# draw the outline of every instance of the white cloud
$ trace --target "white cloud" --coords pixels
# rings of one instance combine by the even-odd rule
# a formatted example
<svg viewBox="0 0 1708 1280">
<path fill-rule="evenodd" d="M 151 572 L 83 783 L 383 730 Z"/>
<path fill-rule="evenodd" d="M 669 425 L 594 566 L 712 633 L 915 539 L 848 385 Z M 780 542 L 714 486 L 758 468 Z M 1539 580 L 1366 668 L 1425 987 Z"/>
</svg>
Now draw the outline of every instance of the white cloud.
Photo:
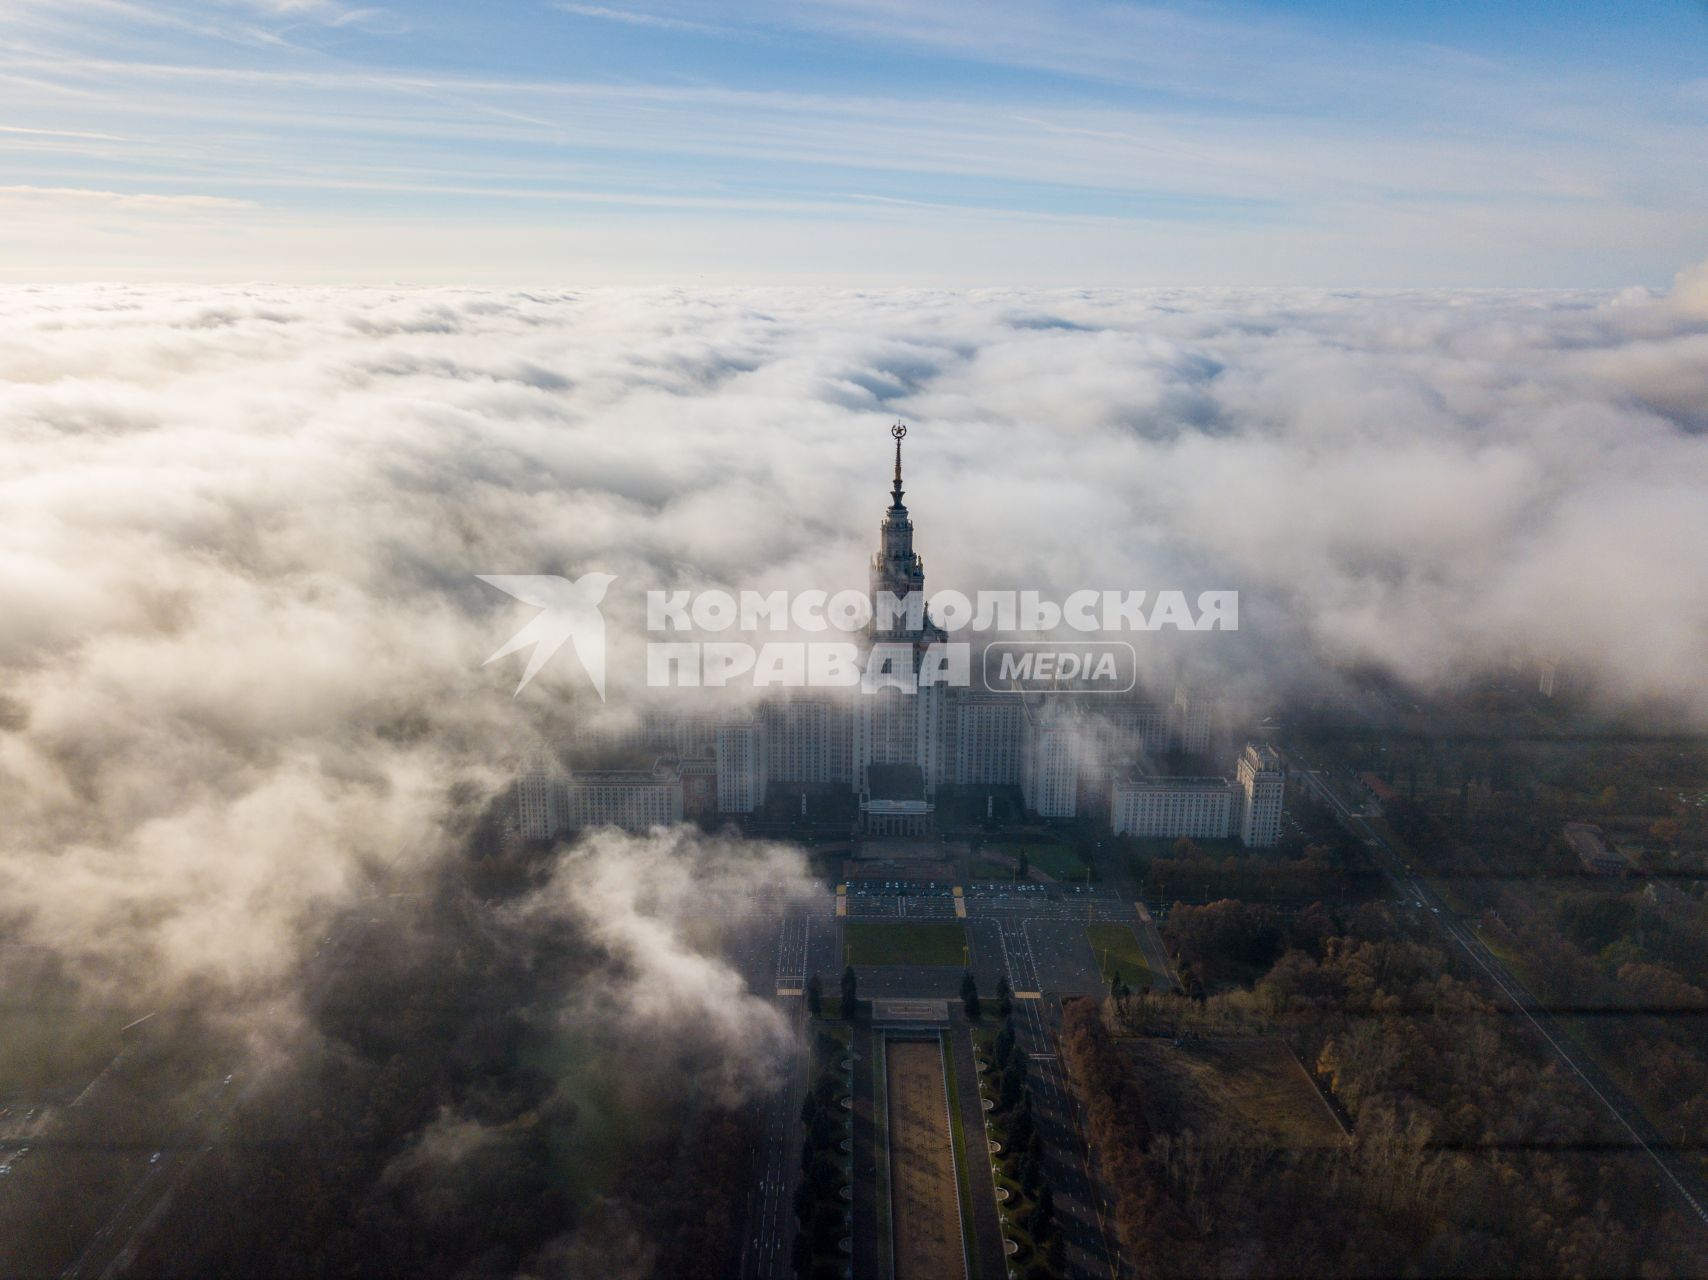
<svg viewBox="0 0 1708 1280">
<path fill-rule="evenodd" d="M 1206 291 L 524 291 L 49 286 L 0 294 L 0 811 L 0 916 L 103 969 L 255 985 L 282 971 L 315 904 L 364 892 L 374 867 L 424 867 L 452 847 L 445 822 L 502 783 L 510 760 L 533 745 L 633 711 L 643 590 L 655 585 L 858 587 L 886 498 L 890 420 L 909 418 L 908 490 L 932 587 L 1238 587 L 1243 632 L 1159 655 L 1228 672 L 1241 691 L 1273 691 L 1331 661 L 1373 660 L 1424 686 L 1519 654 L 1555 653 L 1589 667 L 1612 700 L 1657 698 L 1708 724 L 1700 664 L 1708 621 L 1700 548 L 1708 542 L 1708 328 L 1687 273 L 1674 294 Z M 514 702 L 515 668 L 479 665 L 515 622 L 476 573 L 576 573 L 595 568 L 620 575 L 603 608 L 612 632 L 611 706 L 601 709 L 574 663 L 554 663 Z M 581 867 L 601 920 L 621 922 L 635 902 Z M 675 892 L 656 863 L 631 852 L 657 892 Z"/>
</svg>

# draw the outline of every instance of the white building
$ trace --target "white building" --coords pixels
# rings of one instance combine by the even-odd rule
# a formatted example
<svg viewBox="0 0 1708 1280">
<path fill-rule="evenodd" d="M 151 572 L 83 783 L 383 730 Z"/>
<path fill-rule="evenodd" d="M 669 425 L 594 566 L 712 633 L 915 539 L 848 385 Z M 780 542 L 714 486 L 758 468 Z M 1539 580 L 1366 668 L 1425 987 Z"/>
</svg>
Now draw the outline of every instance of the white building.
<svg viewBox="0 0 1708 1280">
<path fill-rule="evenodd" d="M 757 811 L 764 803 L 767 781 L 764 730 L 757 719 L 740 722 L 728 722 L 718 725 L 715 734 L 715 751 L 718 812 L 728 814 L 747 814 Z"/>
<path fill-rule="evenodd" d="M 563 800 L 564 774 L 548 757 L 536 756 L 527 762 L 517 780 L 515 790 L 518 829 L 523 838 L 538 841 L 549 840 L 555 837 L 563 827 L 565 818 Z"/>
<path fill-rule="evenodd" d="M 953 725 L 953 782 L 963 785 L 1017 785 L 1020 781 L 1026 718 L 1021 698 L 1017 694 L 961 691 L 951 704 Z"/>
<path fill-rule="evenodd" d="M 1023 799 L 1027 809 L 1043 818 L 1070 818 L 1076 816 L 1079 779 L 1079 754 L 1076 729 L 1073 719 L 1046 701 L 1040 705 L 1027 704 L 1025 734 L 1022 756 L 1021 781 Z"/>
<path fill-rule="evenodd" d="M 661 761 L 650 770 L 590 770 L 571 772 L 564 786 L 566 827 L 576 831 L 611 825 L 632 832 L 643 832 L 655 826 L 676 824 L 683 820 L 683 792 L 680 772 L 672 764 Z"/>
<path fill-rule="evenodd" d="M 838 762 L 835 741 L 839 729 L 845 736 L 848 730 L 846 717 L 837 714 L 838 708 L 831 698 L 802 698 L 786 697 L 764 703 L 758 712 L 763 733 L 767 782 L 819 785 L 833 782 Z"/>
<path fill-rule="evenodd" d="M 1267 847 L 1276 844 L 1280 837 L 1284 789 L 1284 771 L 1279 755 L 1273 747 L 1266 744 L 1248 743 L 1239 759 L 1236 776 L 1237 809 L 1235 832 L 1248 847 Z"/>
<path fill-rule="evenodd" d="M 1110 815 L 1114 834 L 1160 838 L 1224 839 L 1230 834 L 1235 791 L 1224 777 L 1130 777 L 1117 780 L 1112 787 Z"/>
</svg>

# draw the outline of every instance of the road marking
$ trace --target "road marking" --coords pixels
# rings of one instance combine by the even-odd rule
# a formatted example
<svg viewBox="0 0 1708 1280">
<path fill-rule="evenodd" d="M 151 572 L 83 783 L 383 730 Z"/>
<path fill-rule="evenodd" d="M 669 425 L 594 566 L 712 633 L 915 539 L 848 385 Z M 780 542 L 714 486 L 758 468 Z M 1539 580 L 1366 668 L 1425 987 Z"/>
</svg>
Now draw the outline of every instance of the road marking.
<svg viewBox="0 0 1708 1280">
<path fill-rule="evenodd" d="M 1014 991 L 1012 994 L 1015 999 L 1037 1000 L 1042 998 L 1042 993 L 1038 991 Z"/>
<path fill-rule="evenodd" d="M 775 994 L 779 997 L 798 997 L 803 995 L 804 991 L 799 988 L 792 988 L 778 987 Z"/>
</svg>

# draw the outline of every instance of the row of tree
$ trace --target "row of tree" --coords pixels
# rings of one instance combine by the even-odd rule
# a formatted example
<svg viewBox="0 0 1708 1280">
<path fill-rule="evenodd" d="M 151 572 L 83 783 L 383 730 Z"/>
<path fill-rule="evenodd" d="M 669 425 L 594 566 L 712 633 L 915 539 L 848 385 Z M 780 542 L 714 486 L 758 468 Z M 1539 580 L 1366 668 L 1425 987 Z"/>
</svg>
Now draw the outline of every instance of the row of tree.
<svg viewBox="0 0 1708 1280">
<path fill-rule="evenodd" d="M 1012 1016 L 1011 994 L 1005 975 L 998 982 L 998 1006 L 1005 1010 L 1003 1023 L 992 1043 L 991 1066 L 998 1092 L 993 1114 L 1005 1139 L 1000 1159 L 1003 1171 L 1017 1182 L 1023 1204 L 1018 1221 L 1031 1238 L 1037 1253 L 1028 1265 L 1027 1280 L 1037 1280 L 1061 1274 L 1061 1243 L 1055 1221 L 1054 1190 L 1044 1174 L 1044 1140 L 1036 1122 L 1027 1056 L 1019 1044 Z"/>
<path fill-rule="evenodd" d="M 858 1017 L 861 1007 L 858 991 L 858 980 L 853 965 L 848 965 L 843 971 L 840 982 L 840 1013 L 843 1018 L 851 1021 Z M 823 1000 L 822 985 L 818 974 L 814 972 L 808 977 L 805 989 L 805 997 L 809 1014 L 815 1018 L 823 1016 Z"/>
<path fill-rule="evenodd" d="M 1114 1195 L 1114 1225 L 1125 1252 L 1134 1255 L 1150 1232 L 1158 1198 L 1156 1178 L 1143 1167 L 1151 1140 L 1133 1075 L 1116 1047 L 1096 1002 L 1082 997 L 1063 1001 L 1063 1027 L 1059 1044 L 1062 1060 L 1084 1109 L 1086 1141 L 1097 1161 L 1102 1182 Z"/>
<path fill-rule="evenodd" d="M 803 1098 L 800 1116 L 804 1131 L 800 1160 L 801 1179 L 794 1192 L 793 1207 L 798 1226 L 792 1249 L 792 1264 L 797 1276 L 841 1276 L 835 1257 L 838 1243 L 846 1227 L 847 1211 L 841 1198 L 846 1182 L 837 1155 L 841 1143 L 850 1136 L 850 1112 L 839 1104 L 845 1088 L 839 1064 L 844 1052 L 836 1041 L 821 1029 L 816 1032 L 812 1056 L 817 1069 L 811 1086 Z"/>
</svg>

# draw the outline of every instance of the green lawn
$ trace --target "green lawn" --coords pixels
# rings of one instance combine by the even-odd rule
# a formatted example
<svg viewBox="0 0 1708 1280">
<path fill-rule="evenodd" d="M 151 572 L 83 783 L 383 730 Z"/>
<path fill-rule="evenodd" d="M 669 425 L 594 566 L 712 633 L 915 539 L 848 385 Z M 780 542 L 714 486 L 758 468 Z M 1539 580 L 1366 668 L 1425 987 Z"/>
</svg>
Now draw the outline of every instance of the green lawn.
<svg viewBox="0 0 1708 1280">
<path fill-rule="evenodd" d="M 985 846 L 992 851 L 1016 858 L 1024 850 L 1031 867 L 1043 872 L 1057 880 L 1084 881 L 1086 874 L 1086 865 L 1070 845 L 1047 839 L 1033 840 L 1018 839 L 993 843 Z"/>
<path fill-rule="evenodd" d="M 943 1058 L 952 1143 L 952 1152 L 959 1189 L 959 1198 L 964 1254 L 972 1280 L 980 1280 L 980 1258 L 973 1232 L 972 1209 L 972 1187 L 967 1144 L 962 1118 L 952 1045 L 945 1037 L 940 1037 L 939 1043 Z M 982 1153 L 981 1169 L 988 1160 L 988 1153 Z"/>
<path fill-rule="evenodd" d="M 1086 931 L 1087 937 L 1099 962 L 1103 979 L 1107 984 L 1117 970 L 1128 985 L 1138 992 L 1145 989 L 1151 984 L 1151 974 L 1136 936 L 1128 926 L 1117 924 L 1087 925 Z"/>
<path fill-rule="evenodd" d="M 860 965 L 917 965 L 962 967 L 965 963 L 965 940 L 963 928 L 960 924 L 868 921 L 849 921 L 844 929 L 849 963 Z"/>
</svg>

